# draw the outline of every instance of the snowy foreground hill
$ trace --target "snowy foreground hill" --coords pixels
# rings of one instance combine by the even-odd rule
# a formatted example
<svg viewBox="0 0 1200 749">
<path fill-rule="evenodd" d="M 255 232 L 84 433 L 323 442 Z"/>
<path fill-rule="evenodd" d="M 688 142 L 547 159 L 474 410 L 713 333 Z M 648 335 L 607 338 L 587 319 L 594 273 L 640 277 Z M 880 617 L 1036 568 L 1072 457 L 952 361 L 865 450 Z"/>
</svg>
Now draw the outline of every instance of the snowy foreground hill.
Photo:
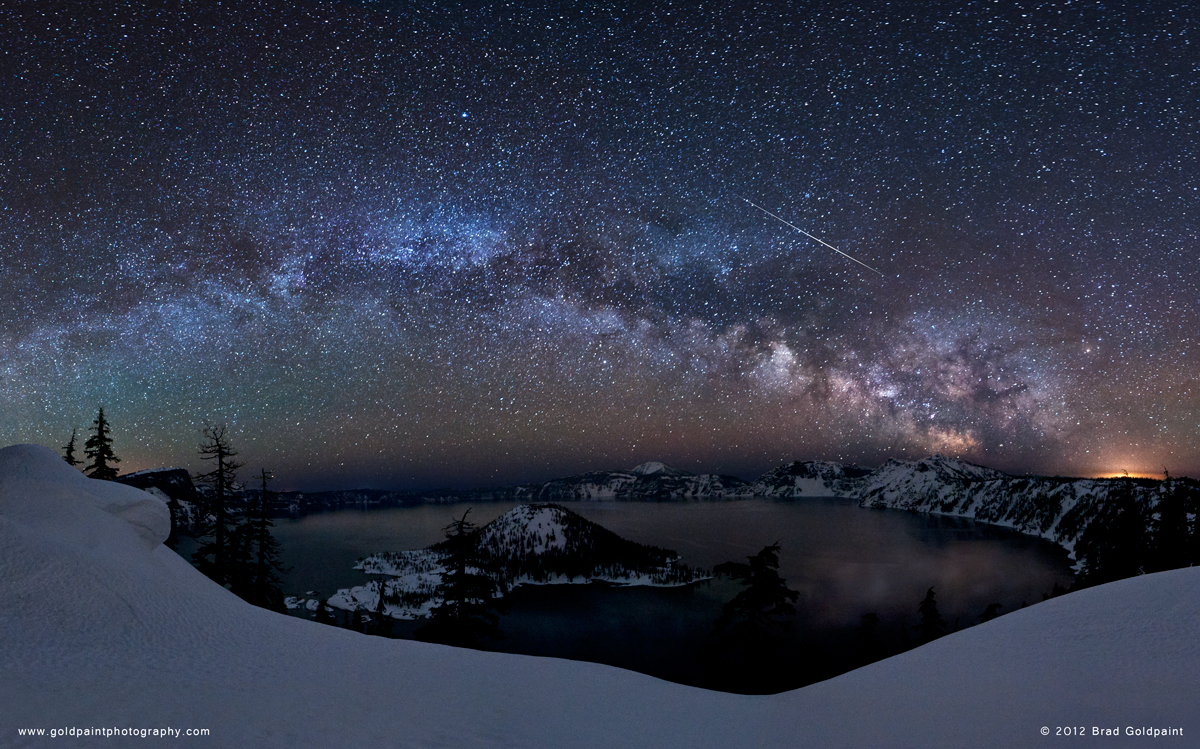
<svg viewBox="0 0 1200 749">
<path fill-rule="evenodd" d="M 208 729 L 211 735 L 169 743 L 210 747 L 757 747 L 917 747 L 1196 746 L 1200 735 L 1200 570 L 1188 569 L 1135 578 L 1055 598 L 826 682 L 771 697 L 740 696 L 703 691 L 600 665 L 380 639 L 256 609 L 206 579 L 161 543 L 168 531 L 168 514 L 160 500 L 131 487 L 86 479 L 46 447 L 15 446 L 0 452 L 0 746 L 159 746 L 138 737 L 48 739 L 51 729 Z M 1182 732 L 1157 739 L 1124 734 L 1147 728 Z M 1058 738 L 1059 726 L 1083 731 L 1088 738 Z M 1117 737 L 1091 738 L 1093 729 L 1118 731 Z M 44 729 L 46 738 L 20 736 L 24 729 Z"/>
</svg>

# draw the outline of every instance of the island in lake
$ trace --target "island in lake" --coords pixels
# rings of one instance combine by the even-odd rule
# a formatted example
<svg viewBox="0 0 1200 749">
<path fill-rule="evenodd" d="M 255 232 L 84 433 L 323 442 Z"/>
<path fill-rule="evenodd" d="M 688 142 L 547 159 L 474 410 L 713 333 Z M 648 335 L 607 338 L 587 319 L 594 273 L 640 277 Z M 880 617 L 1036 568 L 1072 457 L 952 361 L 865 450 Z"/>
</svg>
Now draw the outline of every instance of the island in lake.
<svg viewBox="0 0 1200 749">
<path fill-rule="evenodd" d="M 612 584 L 669 587 L 689 584 L 712 577 L 709 571 L 682 564 L 676 552 L 627 540 L 561 506 L 552 504 L 532 504 L 518 506 L 470 534 L 470 554 L 477 572 L 485 572 L 496 581 L 495 597 L 500 597 L 518 584 L 575 584 L 601 582 Z M 329 599 L 328 604 L 347 611 L 360 610 L 376 612 L 402 620 L 425 617 L 442 602 L 442 584 L 449 552 L 445 541 L 425 549 L 375 553 L 359 561 L 355 568 L 382 577 L 366 585 L 343 589 Z M 293 607 L 309 603 L 293 597 L 287 602 Z M 382 610 L 379 599 L 381 585 L 383 590 Z"/>
</svg>

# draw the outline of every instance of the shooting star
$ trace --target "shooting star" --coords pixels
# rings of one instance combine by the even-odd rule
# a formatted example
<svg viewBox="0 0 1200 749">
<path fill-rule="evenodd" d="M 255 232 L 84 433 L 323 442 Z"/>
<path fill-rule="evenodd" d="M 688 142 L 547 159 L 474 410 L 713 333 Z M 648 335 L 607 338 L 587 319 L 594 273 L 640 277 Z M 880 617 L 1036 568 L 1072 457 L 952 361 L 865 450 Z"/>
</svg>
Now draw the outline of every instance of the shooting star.
<svg viewBox="0 0 1200 749">
<path fill-rule="evenodd" d="M 885 275 L 879 271 L 849 255 L 830 244 L 796 226 L 780 216 L 757 204 L 747 198 L 736 193 L 732 193 L 737 197 L 743 200 L 752 206 L 799 232 L 805 236 L 831 249 L 865 268 L 881 276 Z"/>
</svg>

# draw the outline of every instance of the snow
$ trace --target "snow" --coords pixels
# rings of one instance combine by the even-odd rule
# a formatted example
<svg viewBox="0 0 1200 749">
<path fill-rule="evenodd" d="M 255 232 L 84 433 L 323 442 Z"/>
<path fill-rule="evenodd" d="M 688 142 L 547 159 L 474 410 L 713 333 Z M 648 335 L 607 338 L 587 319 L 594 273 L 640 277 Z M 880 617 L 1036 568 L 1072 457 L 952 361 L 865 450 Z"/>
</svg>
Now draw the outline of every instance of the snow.
<svg viewBox="0 0 1200 749">
<path fill-rule="evenodd" d="M 817 496 L 854 497 L 863 483 L 861 478 L 852 478 L 847 476 L 845 465 L 824 461 L 809 461 L 804 463 L 797 462 L 774 469 L 759 477 L 747 488 L 740 490 L 738 494 L 787 497 Z M 853 470 L 860 472 L 857 466 L 849 466 Z"/>
<path fill-rule="evenodd" d="M 161 501 L 165 506 L 170 499 L 159 487 L 147 487 L 141 491 L 143 491 Z"/>
<path fill-rule="evenodd" d="M 671 467 L 661 462 L 652 461 L 640 464 L 631 470 L 632 473 L 646 476 L 656 474 L 662 474 L 670 476 L 688 476 L 692 475 L 683 471 Z"/>
<path fill-rule="evenodd" d="M 29 496 L 36 488 L 42 492 L 38 504 L 27 502 L 4 513 L 8 519 L 21 518 L 37 525 L 45 523 L 54 510 L 74 506 L 81 497 L 88 499 L 90 505 L 126 522 L 138 535 L 145 546 L 152 549 L 168 537 L 171 525 L 169 509 L 163 501 L 142 491 L 113 482 L 91 480 L 69 466 L 53 451 L 33 445 L 21 445 L 0 450 L 0 496 Z M 69 530 L 78 533 L 88 533 L 86 528 L 76 525 Z M 43 478 L 48 475 L 55 476 L 55 481 L 48 484 Z"/>
<path fill-rule="evenodd" d="M 442 603 L 439 587 L 445 570 L 445 554 L 433 549 L 396 552 L 379 552 L 361 559 L 354 567 L 372 575 L 389 576 L 384 582 L 386 596 L 400 597 L 401 602 L 384 604 L 384 614 L 400 619 L 428 618 L 434 608 Z M 568 541 L 573 531 L 563 522 L 571 513 L 558 505 L 519 505 L 480 529 L 478 543 L 493 554 L 510 558 L 515 554 L 531 557 L 541 556 L 553 551 L 570 552 Z M 676 568 L 671 561 L 655 572 L 625 568 L 616 569 L 611 565 L 596 565 L 590 574 L 571 576 L 546 569 L 536 575 L 521 574 L 508 577 L 494 593 L 498 598 L 504 595 L 504 588 L 525 585 L 584 584 L 599 581 L 625 586 L 677 587 L 710 578 L 699 572 L 683 576 L 684 568 Z M 334 607 L 350 611 L 357 609 L 376 611 L 379 601 L 378 580 L 366 584 L 339 590 L 327 602 Z M 484 571 L 468 567 L 469 572 L 480 573 Z"/>
<path fill-rule="evenodd" d="M 556 508 L 545 505 L 520 505 L 481 529 L 480 543 L 484 545 L 513 546 L 523 541 L 529 542 L 531 546 L 530 553 L 537 555 L 545 553 L 548 549 L 565 549 L 567 535 L 559 521 Z"/>
<path fill-rule="evenodd" d="M 1057 542 L 1073 559 L 1075 545 L 1089 523 L 1109 501 L 1113 491 L 1125 488 L 1115 479 L 1073 479 L 1054 477 L 1012 476 L 996 470 L 939 454 L 916 461 L 891 459 L 875 470 L 819 461 L 795 462 L 762 474 L 748 489 L 751 495 L 782 497 L 831 496 L 855 499 L 864 507 L 896 509 L 969 518 Z M 1155 506 L 1164 486 L 1133 486 L 1132 490 L 1139 501 Z"/>
<path fill-rule="evenodd" d="M 1162 738 L 1154 746 L 1189 747 L 1200 733 L 1200 569 L 1187 569 L 1130 579 L 1049 600 L 834 679 L 777 696 L 750 697 L 708 692 L 590 663 L 463 650 L 416 642 L 379 639 L 253 608 L 211 582 L 159 542 L 167 536 L 166 509 L 159 500 L 130 487 L 87 480 L 46 447 L 16 446 L 0 453 L 0 746 L 45 746 L 46 739 L 20 739 L 16 729 L 61 727 L 208 728 L 212 735 L 177 743 L 207 747 L 638 747 L 1044 747 L 1064 741 L 1053 735 L 1058 726 L 1183 729 L 1183 737 Z M 135 739 L 75 738 L 69 745 L 115 747 L 146 743 Z M 1145 738 L 1105 737 L 1103 746 L 1145 746 Z M 1066 739 L 1074 745 L 1097 745 L 1093 740 Z"/>
<path fill-rule="evenodd" d="M 155 468 L 146 469 L 122 475 L 122 478 L 148 476 L 163 473 L 169 473 L 187 470 L 180 467 L 161 467 Z"/>
<path fill-rule="evenodd" d="M 290 610 L 294 610 L 302 607 L 311 612 L 315 612 L 320 605 L 319 599 L 313 598 L 307 599 L 295 596 L 286 596 L 284 600 L 285 607 Z"/>
</svg>

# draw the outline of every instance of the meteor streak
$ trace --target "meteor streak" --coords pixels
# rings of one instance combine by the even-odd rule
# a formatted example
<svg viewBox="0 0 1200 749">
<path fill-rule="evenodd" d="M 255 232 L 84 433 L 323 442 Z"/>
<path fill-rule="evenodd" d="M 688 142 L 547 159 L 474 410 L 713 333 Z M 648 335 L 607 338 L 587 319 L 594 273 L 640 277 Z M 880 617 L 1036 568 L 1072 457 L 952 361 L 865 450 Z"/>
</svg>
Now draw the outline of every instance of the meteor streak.
<svg viewBox="0 0 1200 749">
<path fill-rule="evenodd" d="M 776 214 L 746 198 L 734 192 L 733 194 L 759 210 L 776 219 L 799 232 L 805 236 L 831 249 L 865 268 L 882 276 L 884 275 L 879 271 L 854 258 L 830 244 L 807 232 Z"/>
</svg>

